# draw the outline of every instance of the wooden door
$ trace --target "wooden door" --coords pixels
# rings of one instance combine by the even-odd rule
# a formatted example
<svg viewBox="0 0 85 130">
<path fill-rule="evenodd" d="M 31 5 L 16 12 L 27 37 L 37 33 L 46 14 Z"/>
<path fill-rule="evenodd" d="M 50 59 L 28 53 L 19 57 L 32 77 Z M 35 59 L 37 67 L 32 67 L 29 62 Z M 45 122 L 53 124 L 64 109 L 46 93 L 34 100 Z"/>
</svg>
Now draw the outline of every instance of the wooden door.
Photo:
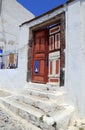
<svg viewBox="0 0 85 130">
<path fill-rule="evenodd" d="M 47 65 L 48 59 L 47 61 L 48 57 L 47 59 L 48 55 L 48 34 L 47 30 L 42 30 L 34 32 L 34 40 L 33 53 L 32 68 L 32 80 L 33 82 L 46 83 L 48 80 L 48 63 Z"/>
<path fill-rule="evenodd" d="M 60 84 L 60 25 L 53 27 L 50 29 L 49 30 L 49 76 L 48 74 L 49 83 L 55 84 L 59 86 Z"/>
</svg>

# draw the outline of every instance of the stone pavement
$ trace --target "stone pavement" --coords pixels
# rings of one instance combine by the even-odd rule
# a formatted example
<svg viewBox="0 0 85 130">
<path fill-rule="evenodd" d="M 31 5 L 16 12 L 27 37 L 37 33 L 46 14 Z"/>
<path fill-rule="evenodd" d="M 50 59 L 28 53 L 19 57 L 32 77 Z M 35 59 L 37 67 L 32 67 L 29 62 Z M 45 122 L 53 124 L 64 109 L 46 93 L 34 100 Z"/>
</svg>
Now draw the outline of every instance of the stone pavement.
<svg viewBox="0 0 85 130">
<path fill-rule="evenodd" d="M 24 121 L 22 124 L 22 121 L 21 121 L 17 118 L 10 114 L 11 113 L 5 110 L 7 109 L 4 109 L 4 108 L 0 106 L 0 130 L 41 130 L 39 129 L 33 128 L 33 126 L 27 126 L 25 123 L 24 125 Z M 79 120 L 77 121 L 76 121 L 71 124 L 70 125 L 66 130 L 85 130 L 85 120 Z M 63 129 L 58 129 L 61 130 L 65 130 Z"/>
<path fill-rule="evenodd" d="M 30 87 L 29 87 L 17 94 L 2 90 L 0 92 L 0 130 L 42 130 L 40 129 L 45 130 L 85 130 L 85 120 L 78 120 L 75 115 L 74 107 L 71 106 L 67 104 L 65 104 L 63 99 L 64 99 L 65 94 L 62 89 L 58 90 L 48 90 L 50 91 L 46 90 L 48 89 L 42 90 L 42 86 L 41 88 L 38 88 L 32 89 L 32 85 L 30 90 Z M 57 125 L 55 126 L 54 127 L 55 123 L 56 121 Z M 70 118 L 74 116 L 74 118 Z M 47 115 L 48 114 L 50 115 Z"/>
<path fill-rule="evenodd" d="M 39 129 L 38 129 L 34 126 L 27 124 L 21 121 L 19 121 L 21 120 L 17 118 L 10 114 L 11 113 L 5 110 L 7 109 L 3 109 L 0 105 L 0 130 L 41 130 Z"/>
<path fill-rule="evenodd" d="M 85 119 L 76 119 L 75 121 L 71 122 L 71 123 L 66 130 L 85 130 Z"/>
<path fill-rule="evenodd" d="M 15 119 L 3 109 L 0 107 L 0 130 L 27 130 L 29 129 L 25 128 L 25 126 L 19 121 Z M 32 130 L 30 127 L 29 130 Z"/>
</svg>

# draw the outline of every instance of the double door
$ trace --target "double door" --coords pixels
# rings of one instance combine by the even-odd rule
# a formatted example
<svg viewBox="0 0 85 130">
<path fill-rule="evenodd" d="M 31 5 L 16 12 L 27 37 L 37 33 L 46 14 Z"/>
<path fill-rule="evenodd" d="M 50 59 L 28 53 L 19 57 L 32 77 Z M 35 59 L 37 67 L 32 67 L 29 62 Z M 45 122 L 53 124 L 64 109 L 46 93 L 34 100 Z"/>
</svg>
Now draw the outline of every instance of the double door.
<svg viewBox="0 0 85 130">
<path fill-rule="evenodd" d="M 60 84 L 60 26 L 55 26 L 57 27 L 53 27 L 47 31 L 48 30 L 42 30 L 34 32 L 34 43 L 33 50 L 32 67 L 32 81 L 34 82 L 45 83 L 49 82 L 50 83 L 55 84 L 59 86 Z"/>
</svg>

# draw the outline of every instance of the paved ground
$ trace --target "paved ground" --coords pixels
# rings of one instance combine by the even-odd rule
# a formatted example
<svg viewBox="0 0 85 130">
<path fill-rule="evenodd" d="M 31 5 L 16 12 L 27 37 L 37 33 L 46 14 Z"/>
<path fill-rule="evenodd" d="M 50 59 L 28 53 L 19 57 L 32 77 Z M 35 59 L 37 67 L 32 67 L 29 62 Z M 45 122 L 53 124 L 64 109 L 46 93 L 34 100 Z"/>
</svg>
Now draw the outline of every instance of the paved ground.
<svg viewBox="0 0 85 130">
<path fill-rule="evenodd" d="M 85 119 L 77 119 L 76 121 L 71 124 L 70 125 L 67 130 L 85 130 Z"/>
<path fill-rule="evenodd" d="M 3 109 L 2 105 L 0 105 L 0 130 L 34 130 L 32 128 L 27 126 L 27 125 L 23 123 L 17 118 L 15 117 L 17 116 L 14 116 L 8 111 L 4 108 Z M 6 91 L 0 90 L 0 97 L 4 97 L 3 98 L 11 95 L 12 94 Z"/>
<path fill-rule="evenodd" d="M 16 117 L 16 115 L 13 115 L 10 111 L 6 109 L 1 105 L 0 106 L 0 130 L 41 130 L 41 129 L 33 125 L 28 122 L 25 121 L 24 123 L 24 120 L 19 118 L 20 117 Z M 73 121 L 70 125 L 66 130 L 85 130 L 85 119 L 79 120 L 77 118 L 77 121 Z M 4 92 L 0 90 L 0 97 L 4 98 L 11 95 L 11 94 L 12 93 Z M 62 128 L 61 130 L 63 130 Z"/>
<path fill-rule="evenodd" d="M 23 124 L 18 120 L 16 119 L 12 116 L 5 111 L 7 110 L 4 110 L 1 106 L 0 109 L 0 130 L 32 130 L 31 126 L 30 128 L 26 128 L 24 124 Z"/>
</svg>

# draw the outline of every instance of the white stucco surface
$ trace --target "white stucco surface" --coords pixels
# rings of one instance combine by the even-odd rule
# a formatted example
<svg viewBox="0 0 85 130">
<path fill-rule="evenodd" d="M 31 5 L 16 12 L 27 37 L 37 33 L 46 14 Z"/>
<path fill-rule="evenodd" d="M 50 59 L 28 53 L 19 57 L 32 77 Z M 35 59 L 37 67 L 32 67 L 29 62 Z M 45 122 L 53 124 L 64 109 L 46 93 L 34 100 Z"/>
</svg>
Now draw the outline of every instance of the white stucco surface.
<svg viewBox="0 0 85 130">
<path fill-rule="evenodd" d="M 2 38 L 3 45 L 5 40 L 6 44 L 5 46 L 4 44 L 4 50 L 8 51 L 12 51 L 17 50 L 19 35 L 19 25 L 22 25 L 20 24 L 27 20 L 29 20 L 35 17 L 34 16 L 31 12 L 28 11 L 15 0 L 2 0 L 2 7 L 0 19 L 0 43 Z M 10 45 L 10 41 L 13 41 L 14 43 L 14 45 Z"/>
<path fill-rule="evenodd" d="M 85 103 L 84 99 L 85 83 L 85 43 L 84 45 L 85 39 L 85 20 L 85 1 L 83 0 L 76 0 L 66 5 L 63 8 L 53 12 L 52 15 L 45 15 L 45 16 L 33 21 L 32 22 L 27 24 L 29 26 L 34 26 L 39 24 L 43 22 L 64 11 L 65 11 L 66 21 L 65 20 L 66 30 L 66 41 L 65 58 L 65 89 L 67 92 L 68 96 L 70 100 L 67 102 L 74 104 L 78 111 L 81 117 L 85 115 Z"/>
<path fill-rule="evenodd" d="M 85 39 L 85 20 L 85 1 L 83 0 L 76 0 L 66 5 L 62 8 L 58 10 L 53 12 L 51 16 L 51 13 L 49 16 L 48 14 L 27 24 L 28 28 L 39 24 L 46 21 L 46 20 L 51 18 L 56 15 L 64 11 L 65 11 L 66 21 L 65 20 L 66 30 L 65 29 L 66 33 L 65 35 L 66 37 L 66 41 L 65 58 L 65 86 L 64 86 L 70 100 L 68 100 L 68 102 L 74 104 L 78 111 L 81 117 L 85 115 L 85 103 L 84 99 L 85 83 L 85 43 L 84 45 Z M 21 27 L 24 28 L 24 26 Z"/>
<path fill-rule="evenodd" d="M 85 46 L 84 41 L 85 31 L 84 29 L 85 25 L 84 21 L 85 17 L 84 15 L 85 11 L 85 1 L 81 1 L 76 1 L 72 3 L 69 4 L 67 8 L 66 15 L 66 65 L 65 69 L 66 70 L 65 79 L 65 87 L 67 91 L 68 95 L 73 103 L 74 103 L 77 108 L 78 111 L 80 115 L 84 116 L 85 114 L 85 102 L 84 98 L 85 84 L 85 65 L 84 56 Z"/>
<path fill-rule="evenodd" d="M 82 53 L 82 81 L 81 94 L 81 99 L 80 97 L 81 103 L 81 111 L 83 112 L 82 115 L 84 114 L 85 117 L 85 0 L 82 0 L 81 3 L 82 8 L 81 9 L 81 43 L 82 49 L 81 47 Z"/>
<path fill-rule="evenodd" d="M 26 84 L 27 70 L 27 54 L 29 35 L 29 27 L 31 27 L 40 24 L 53 17 L 65 11 L 66 21 L 65 20 L 66 30 L 66 40 L 65 59 L 65 89 L 67 92 L 69 99 L 69 103 L 71 103 L 75 105 L 80 115 L 85 116 L 85 102 L 84 100 L 85 96 L 84 92 L 85 94 L 85 0 L 75 0 L 75 1 L 70 3 L 62 8 L 58 10 L 53 12 L 53 13 L 48 15 L 48 14 L 27 24 L 24 24 L 18 31 L 14 31 L 16 32 L 16 35 L 20 30 L 19 40 L 17 37 L 11 36 L 10 37 L 17 39 L 17 43 L 19 43 L 18 49 L 17 49 L 19 53 L 18 68 L 13 70 L 0 70 L 0 87 L 15 90 L 23 88 Z M 20 25 L 21 21 L 23 22 L 23 20 L 20 21 L 19 20 L 15 13 L 15 17 Z M 33 17 L 33 15 L 28 13 L 29 17 L 30 18 L 26 20 L 28 20 Z M 11 15 L 9 11 L 7 18 L 8 17 L 10 17 L 9 14 Z M 15 24 L 15 18 L 14 20 L 14 24 L 12 27 L 12 29 Z M 18 16 L 21 17 L 21 15 Z M 16 25 L 15 29 L 17 27 Z M 3 42 L 0 43 L 3 44 Z M 12 0 L 8 0 L 10 1 Z"/>
<path fill-rule="evenodd" d="M 2 0 L 2 10 L 0 18 L 0 44 L 1 48 L 3 45 L 4 54 L 8 54 L 10 52 L 14 52 L 18 53 L 18 68 L 14 69 L 4 69 L 0 70 L 0 88 L 4 89 L 4 88 L 13 90 L 20 89 L 26 84 L 27 62 L 27 53 L 28 35 L 28 28 L 25 27 L 25 28 L 21 30 L 19 26 L 20 25 L 25 21 L 29 20 L 35 17 L 34 16 L 31 12 L 30 12 L 27 10 L 22 6 L 15 0 Z M 13 41 L 13 44 L 11 44 L 11 41 Z"/>
</svg>

